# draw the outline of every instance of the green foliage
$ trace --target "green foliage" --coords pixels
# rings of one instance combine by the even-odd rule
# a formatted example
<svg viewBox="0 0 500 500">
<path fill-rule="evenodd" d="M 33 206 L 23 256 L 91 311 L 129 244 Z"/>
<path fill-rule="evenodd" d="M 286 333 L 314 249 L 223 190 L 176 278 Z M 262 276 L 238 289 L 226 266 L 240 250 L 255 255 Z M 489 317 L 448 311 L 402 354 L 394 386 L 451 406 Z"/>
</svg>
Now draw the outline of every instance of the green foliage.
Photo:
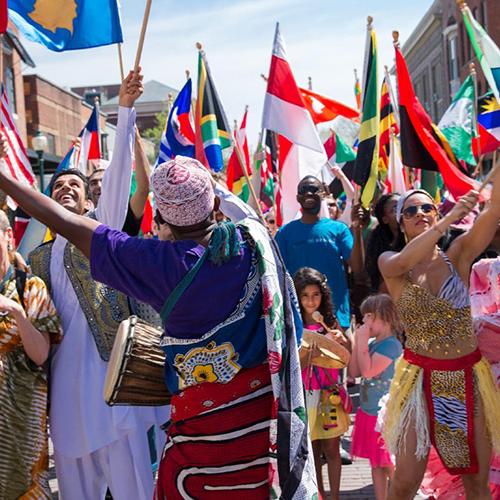
<svg viewBox="0 0 500 500">
<path fill-rule="evenodd" d="M 156 114 L 155 118 L 156 122 L 156 126 L 152 128 L 145 130 L 142 134 L 144 138 L 148 139 L 154 143 L 155 147 L 155 154 L 157 158 L 161 141 L 168 115 L 168 108 Z"/>
</svg>

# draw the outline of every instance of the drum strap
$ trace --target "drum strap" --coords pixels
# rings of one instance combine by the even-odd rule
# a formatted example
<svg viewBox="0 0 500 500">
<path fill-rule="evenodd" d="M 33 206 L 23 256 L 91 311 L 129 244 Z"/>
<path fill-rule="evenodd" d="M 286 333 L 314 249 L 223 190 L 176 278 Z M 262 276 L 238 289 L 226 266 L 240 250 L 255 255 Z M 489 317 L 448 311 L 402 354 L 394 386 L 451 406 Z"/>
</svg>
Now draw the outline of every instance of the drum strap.
<svg viewBox="0 0 500 500">
<path fill-rule="evenodd" d="M 182 295 L 194 279 L 206 259 L 209 252 L 207 248 L 196 263 L 168 296 L 160 312 L 160 315 L 163 322 L 165 324 L 173 309 Z"/>
</svg>

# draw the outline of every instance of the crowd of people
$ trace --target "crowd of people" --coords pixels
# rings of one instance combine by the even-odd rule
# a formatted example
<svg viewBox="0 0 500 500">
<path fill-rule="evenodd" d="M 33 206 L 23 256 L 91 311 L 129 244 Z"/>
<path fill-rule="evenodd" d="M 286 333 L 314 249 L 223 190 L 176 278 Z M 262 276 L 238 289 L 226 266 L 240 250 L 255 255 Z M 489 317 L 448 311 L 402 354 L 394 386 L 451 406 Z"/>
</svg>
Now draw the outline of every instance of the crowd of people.
<svg viewBox="0 0 500 500">
<path fill-rule="evenodd" d="M 48 482 L 48 427 L 49 421 L 60 498 L 73 500 L 102 499 L 108 494 L 117 499 L 253 498 L 327 498 L 322 470 L 326 460 L 331 499 L 339 499 L 342 458 L 341 438 L 350 428 L 353 403 L 347 387 L 359 381 L 359 406 L 354 417 L 350 457 L 369 459 L 376 500 L 413 499 L 420 487 L 440 499 L 450 492 L 475 500 L 500 495 L 490 468 L 496 465 L 492 455 L 500 453 L 500 393 L 490 365 L 500 361 L 494 339 L 499 309 L 498 276 L 500 221 L 500 174 L 493 178 L 488 201 L 472 190 L 444 212 L 428 192 L 416 188 L 403 193 L 379 194 L 369 210 L 358 202 L 355 188 L 336 165 L 331 172 L 340 180 L 347 201 L 342 205 L 319 179 L 308 175 L 297 185 L 298 218 L 277 229 L 274 208 L 261 220 L 252 208 L 226 189 L 198 160 L 179 156 L 156 167 L 152 174 L 135 125 L 134 102 L 142 93 L 142 75 L 131 72 L 121 86 L 115 148 L 109 165 L 100 165 L 88 177 L 77 170 L 60 171 L 52 178 L 49 197 L 20 184 L 1 169 L 0 188 L 24 210 L 51 229 L 55 237 L 32 252 L 27 267 L 17 265 L 10 219 L 0 210 L 0 499 L 51 498 Z M 171 397 L 162 405 L 109 406 L 102 397 L 117 329 L 132 313 L 163 331 L 159 344 L 165 356 L 164 382 Z M 474 300 L 488 306 L 475 308 L 482 321 L 472 323 L 470 289 L 471 269 L 487 252 L 489 257 L 475 265 L 498 271 L 484 272 Z M 150 188 L 155 199 L 154 236 L 139 237 L 141 219 Z M 479 205 L 481 211 L 466 228 L 458 223 Z M 133 162 L 138 188 L 129 196 Z M 7 153 L 8 143 L 0 139 L 0 158 Z M 148 380 L 140 386 L 148 393 Z"/>
</svg>

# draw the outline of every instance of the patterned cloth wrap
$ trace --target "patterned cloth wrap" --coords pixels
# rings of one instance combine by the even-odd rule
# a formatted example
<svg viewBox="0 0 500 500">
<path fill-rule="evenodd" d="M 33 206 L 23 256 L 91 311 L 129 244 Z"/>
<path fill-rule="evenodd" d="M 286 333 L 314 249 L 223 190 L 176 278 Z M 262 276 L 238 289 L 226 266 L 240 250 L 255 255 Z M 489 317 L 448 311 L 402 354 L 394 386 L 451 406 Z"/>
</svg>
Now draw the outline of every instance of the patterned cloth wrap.
<svg viewBox="0 0 500 500">
<path fill-rule="evenodd" d="M 266 230 L 259 222 L 246 218 L 240 225 L 248 242 L 254 249 L 254 261 L 247 279 L 247 284 L 233 313 L 221 324 L 198 339 L 178 339 L 165 335 L 161 343 L 167 358 L 166 382 L 172 394 L 172 423 L 167 432 L 167 442 L 160 467 L 156 493 L 156 499 L 217 498 L 228 491 L 233 499 L 260 498 L 314 499 L 317 494 L 312 448 L 307 433 L 307 423 L 297 346 L 296 331 L 303 331 L 292 283 Z"/>
<path fill-rule="evenodd" d="M 39 500 L 52 498 L 48 482 L 47 398 L 47 378 L 44 369 L 36 366 L 25 354 L 15 321 L 8 315 L 0 316 L 0 440 L 1 444 L 0 463 L 0 499 L 34 499 Z M 62 333 L 54 306 L 41 279 L 28 275 L 26 280 L 23 303 L 29 320 L 37 330 L 48 334 L 52 345 L 60 342 Z M 3 295 L 21 304 L 16 287 L 15 279 L 9 279 L 5 285 Z"/>
</svg>

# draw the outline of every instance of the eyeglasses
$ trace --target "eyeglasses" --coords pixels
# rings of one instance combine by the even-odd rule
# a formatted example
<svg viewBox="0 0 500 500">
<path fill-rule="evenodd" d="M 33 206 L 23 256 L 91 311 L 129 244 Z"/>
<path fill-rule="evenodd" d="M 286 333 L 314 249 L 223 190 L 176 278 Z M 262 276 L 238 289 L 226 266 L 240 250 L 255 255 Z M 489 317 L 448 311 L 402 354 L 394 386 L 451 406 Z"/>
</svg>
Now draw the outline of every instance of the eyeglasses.
<svg viewBox="0 0 500 500">
<path fill-rule="evenodd" d="M 313 194 L 318 194 L 321 188 L 320 187 L 316 185 L 304 184 L 305 185 L 300 185 L 298 188 L 298 194 L 300 195 L 304 195 L 308 193 Z"/>
<path fill-rule="evenodd" d="M 410 219 L 416 216 L 418 212 L 419 208 L 424 214 L 428 214 L 436 211 L 436 207 L 432 204 L 428 203 L 420 205 L 414 205 L 410 206 L 403 210 L 402 214 L 405 219 Z"/>
</svg>

